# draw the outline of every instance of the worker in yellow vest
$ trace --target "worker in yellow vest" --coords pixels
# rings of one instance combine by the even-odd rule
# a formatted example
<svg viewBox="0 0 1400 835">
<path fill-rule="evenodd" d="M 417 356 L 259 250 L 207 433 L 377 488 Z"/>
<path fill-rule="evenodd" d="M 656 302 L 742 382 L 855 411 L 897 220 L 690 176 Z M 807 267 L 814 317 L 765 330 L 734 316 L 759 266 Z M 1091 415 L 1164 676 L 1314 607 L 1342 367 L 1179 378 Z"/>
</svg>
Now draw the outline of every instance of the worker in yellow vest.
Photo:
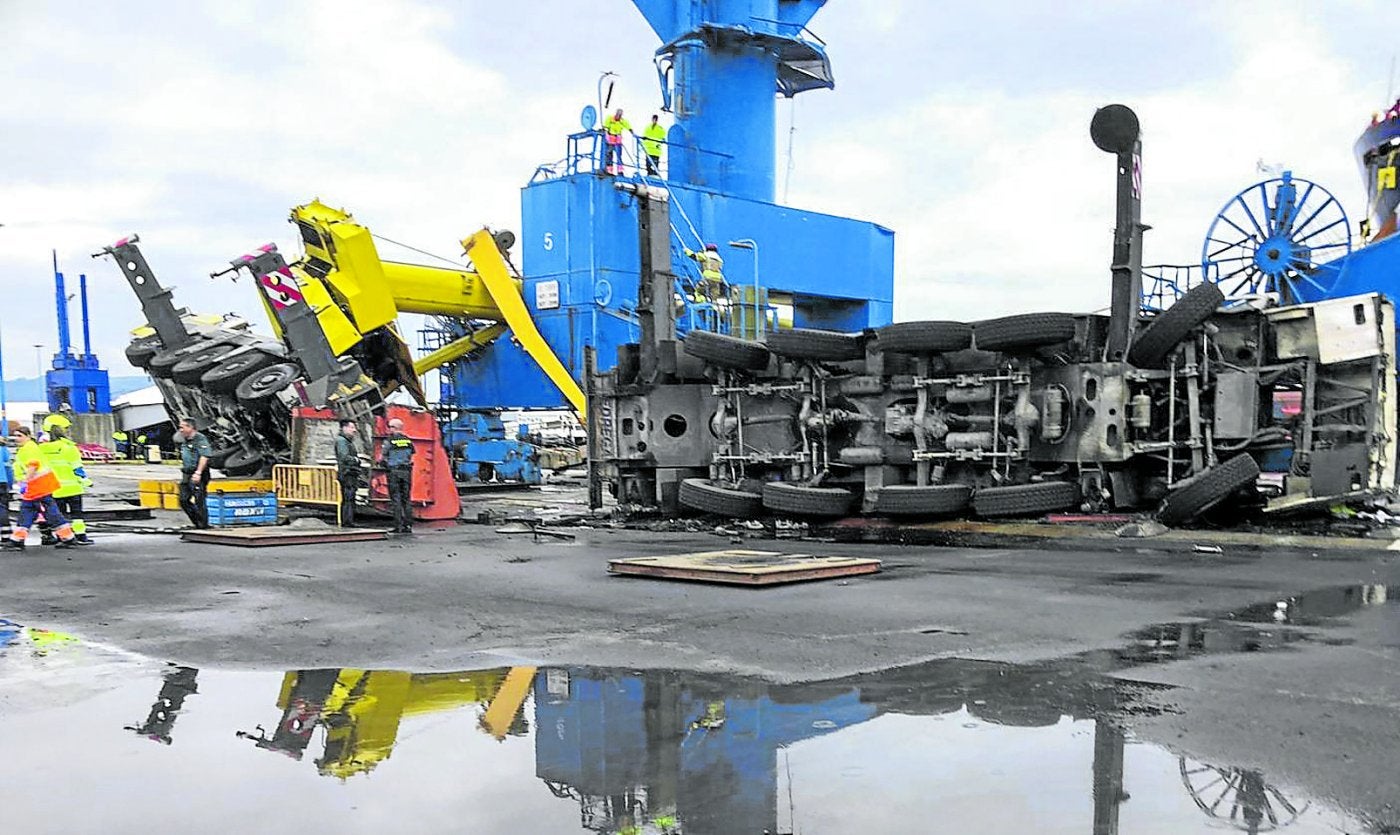
<svg viewBox="0 0 1400 835">
<path fill-rule="evenodd" d="M 129 457 L 129 449 L 130 441 L 128 433 L 119 429 L 113 432 L 112 437 L 115 456 L 121 458 Z"/>
<path fill-rule="evenodd" d="M 43 420 L 42 427 L 49 437 L 39 445 L 49 465 L 59 479 L 60 487 L 52 494 L 58 508 L 71 525 L 77 544 L 91 545 L 83 515 L 83 494 L 91 483 L 87 476 L 79 448 L 69 436 L 72 421 L 62 413 L 54 413 Z M 55 527 L 46 523 L 45 528 Z"/>
<path fill-rule="evenodd" d="M 15 446 L 13 471 L 15 479 L 15 490 L 21 498 L 20 518 L 10 537 L 2 542 L 5 549 L 24 549 L 30 528 L 36 523 L 39 512 L 43 512 L 47 521 L 53 526 L 58 537 L 57 548 L 76 547 L 73 531 L 57 506 L 52 494 L 59 488 L 59 480 L 48 464 L 29 427 L 16 424 L 12 431 L 12 440 Z"/>
<path fill-rule="evenodd" d="M 624 131 L 635 134 L 630 124 L 623 116 L 623 110 L 619 107 L 612 117 L 604 121 L 605 140 L 604 159 L 605 169 L 608 174 L 623 174 L 622 135 Z"/>
<path fill-rule="evenodd" d="M 717 244 L 707 243 L 702 251 L 698 252 L 685 248 L 685 255 L 698 263 L 700 267 L 702 280 L 699 289 L 701 297 L 696 300 L 716 302 L 726 297 L 727 293 L 723 270 L 723 260 L 718 251 Z"/>
<path fill-rule="evenodd" d="M 646 171 L 647 176 L 659 176 L 661 156 L 666 137 L 666 129 L 659 124 L 659 115 L 653 114 L 650 122 L 643 131 L 642 144 L 645 155 Z"/>
</svg>

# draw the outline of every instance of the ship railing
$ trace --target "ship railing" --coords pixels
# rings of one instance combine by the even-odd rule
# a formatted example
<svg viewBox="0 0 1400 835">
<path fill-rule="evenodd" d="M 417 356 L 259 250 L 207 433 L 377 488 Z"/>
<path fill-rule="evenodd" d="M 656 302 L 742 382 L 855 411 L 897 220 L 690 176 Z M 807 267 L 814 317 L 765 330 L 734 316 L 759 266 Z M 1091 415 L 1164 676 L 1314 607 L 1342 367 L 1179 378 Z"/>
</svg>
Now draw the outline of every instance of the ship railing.
<svg viewBox="0 0 1400 835">
<path fill-rule="evenodd" d="M 1143 280 L 1142 309 L 1147 312 L 1159 312 L 1169 307 L 1189 290 L 1207 280 L 1207 276 L 1201 264 L 1179 265 L 1159 264 L 1142 267 Z M 1209 280 L 1213 281 L 1217 280 L 1217 266 L 1212 264 Z"/>
</svg>

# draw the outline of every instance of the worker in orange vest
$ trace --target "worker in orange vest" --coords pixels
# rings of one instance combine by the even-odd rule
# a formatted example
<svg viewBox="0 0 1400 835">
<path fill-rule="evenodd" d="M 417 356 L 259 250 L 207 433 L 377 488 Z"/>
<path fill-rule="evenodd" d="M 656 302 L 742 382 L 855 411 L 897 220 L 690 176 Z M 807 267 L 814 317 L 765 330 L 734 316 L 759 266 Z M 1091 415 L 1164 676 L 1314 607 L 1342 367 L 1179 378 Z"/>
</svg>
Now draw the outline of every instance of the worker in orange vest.
<svg viewBox="0 0 1400 835">
<path fill-rule="evenodd" d="M 52 526 L 59 539 L 55 547 L 62 548 L 76 547 L 75 537 L 71 526 L 63 516 L 52 495 L 60 488 L 60 482 L 33 436 L 32 430 L 22 425 L 15 425 L 11 435 L 15 447 L 13 471 L 16 482 L 15 489 L 21 498 L 20 518 L 9 539 L 4 540 L 3 547 L 7 549 L 23 549 L 30 529 L 35 523 L 41 509 L 47 522 Z"/>
</svg>

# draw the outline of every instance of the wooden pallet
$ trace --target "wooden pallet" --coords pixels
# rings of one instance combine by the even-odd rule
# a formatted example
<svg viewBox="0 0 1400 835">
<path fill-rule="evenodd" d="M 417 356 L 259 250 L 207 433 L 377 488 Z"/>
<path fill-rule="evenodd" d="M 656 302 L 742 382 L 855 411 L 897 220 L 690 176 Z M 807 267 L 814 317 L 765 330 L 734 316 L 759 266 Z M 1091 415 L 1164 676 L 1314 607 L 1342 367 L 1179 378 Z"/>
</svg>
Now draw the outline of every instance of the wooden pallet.
<svg viewBox="0 0 1400 835">
<path fill-rule="evenodd" d="M 874 573 L 881 570 L 882 562 L 876 559 L 737 549 L 610 560 L 608 571 L 612 574 L 750 586 L 766 586 Z"/>
<path fill-rule="evenodd" d="M 218 544 L 245 547 L 267 547 L 311 544 L 382 540 L 387 538 L 388 529 L 356 528 L 343 528 L 309 529 L 290 526 L 268 526 L 270 527 L 214 528 L 185 531 L 181 537 L 183 541 L 207 544 Z"/>
</svg>

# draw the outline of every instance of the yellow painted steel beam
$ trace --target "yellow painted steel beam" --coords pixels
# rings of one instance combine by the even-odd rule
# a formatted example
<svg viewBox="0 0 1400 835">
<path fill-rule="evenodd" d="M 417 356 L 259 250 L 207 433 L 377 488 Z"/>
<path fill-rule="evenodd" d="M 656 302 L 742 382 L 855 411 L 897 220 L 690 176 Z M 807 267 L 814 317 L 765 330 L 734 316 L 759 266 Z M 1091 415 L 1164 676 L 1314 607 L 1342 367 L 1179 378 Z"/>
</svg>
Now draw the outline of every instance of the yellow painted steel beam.
<svg viewBox="0 0 1400 835">
<path fill-rule="evenodd" d="M 420 377 L 424 374 L 441 366 L 458 359 L 492 342 L 506 332 L 507 328 L 502 324 L 494 324 L 463 336 L 419 358 L 414 364 L 415 374 Z"/>
<path fill-rule="evenodd" d="M 298 263 L 313 280 L 316 272 L 324 272 L 323 282 L 348 312 L 362 334 L 392 323 L 400 312 L 461 318 L 496 320 L 500 318 L 490 295 L 474 273 L 464 268 L 437 267 L 381 260 L 369 229 L 357 223 L 349 213 L 316 201 L 292 209 L 291 218 L 300 231 L 307 257 Z"/>
<path fill-rule="evenodd" d="M 485 320 L 500 320 L 501 315 L 492 298 L 477 274 L 468 270 L 425 266 L 385 261 L 382 265 L 383 275 L 392 294 L 394 304 L 399 312 Z M 521 281 L 511 278 L 518 295 Z"/>
<path fill-rule="evenodd" d="M 536 667 L 513 667 L 506 676 L 499 689 L 481 719 L 481 727 L 498 740 L 504 740 L 510 727 L 529 694 L 537 671 Z"/>
<path fill-rule="evenodd" d="M 541 335 L 523 299 L 520 288 L 489 230 L 483 228 L 462 242 L 465 250 L 501 315 L 501 319 L 509 326 L 522 347 L 536 362 L 569 402 L 581 422 L 586 422 L 586 398 L 581 388 Z"/>
</svg>

